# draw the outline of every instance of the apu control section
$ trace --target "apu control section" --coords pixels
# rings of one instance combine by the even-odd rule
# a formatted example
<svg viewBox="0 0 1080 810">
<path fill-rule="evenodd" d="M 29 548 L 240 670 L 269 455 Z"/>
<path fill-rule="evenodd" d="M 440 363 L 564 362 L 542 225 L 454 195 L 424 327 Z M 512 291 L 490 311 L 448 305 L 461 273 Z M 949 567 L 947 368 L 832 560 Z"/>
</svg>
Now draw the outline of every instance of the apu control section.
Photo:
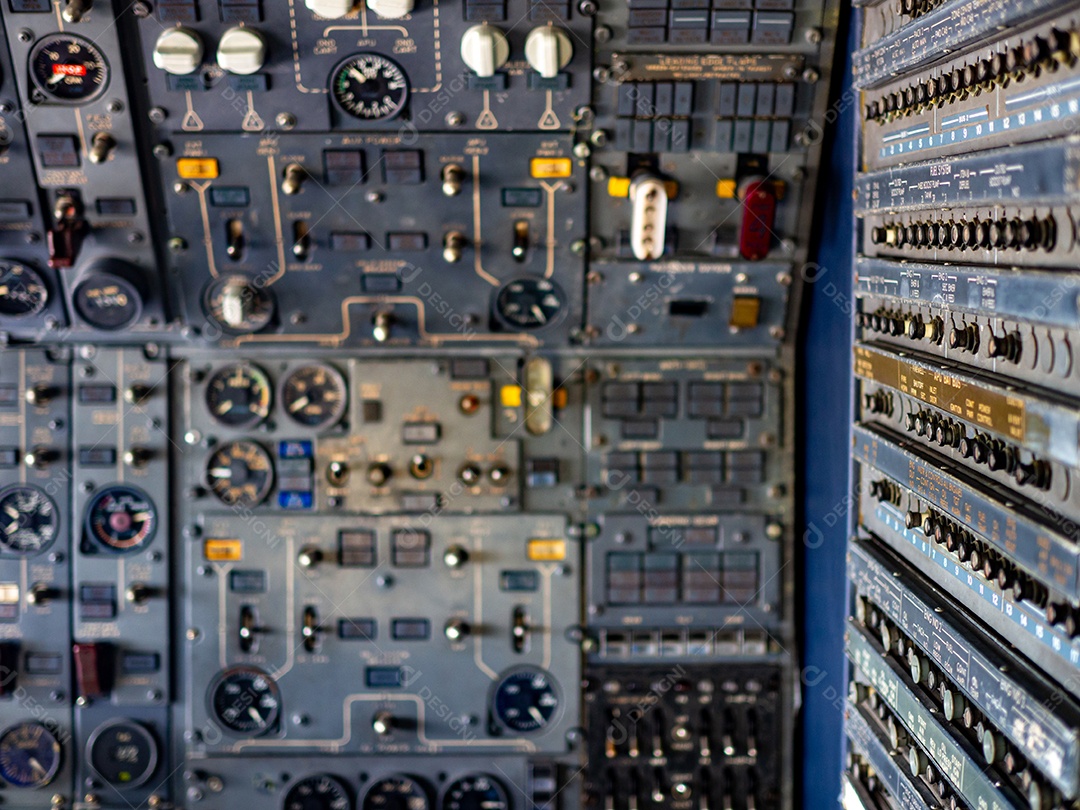
<svg viewBox="0 0 1080 810">
<path fill-rule="evenodd" d="M 168 808 L 319 810 L 782 810 L 793 806 L 793 724 L 798 703 L 794 619 L 794 347 L 832 54 L 836 4 L 785 0 L 115 0 L 2 0 L 0 18 L 0 806 L 17 810 Z"/>
</svg>

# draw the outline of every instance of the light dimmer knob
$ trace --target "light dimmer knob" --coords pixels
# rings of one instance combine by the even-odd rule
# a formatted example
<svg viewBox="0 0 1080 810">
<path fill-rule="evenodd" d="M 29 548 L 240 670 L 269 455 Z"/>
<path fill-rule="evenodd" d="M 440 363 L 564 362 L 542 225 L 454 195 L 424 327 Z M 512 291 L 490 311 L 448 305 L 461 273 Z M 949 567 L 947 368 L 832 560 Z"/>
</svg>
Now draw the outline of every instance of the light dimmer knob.
<svg viewBox="0 0 1080 810">
<path fill-rule="evenodd" d="M 153 62 L 158 68 L 174 75 L 187 75 L 193 73 L 202 63 L 204 51 L 203 44 L 197 33 L 185 28 L 171 28 L 162 33 L 156 41 L 153 52 Z"/>
<path fill-rule="evenodd" d="M 266 59 L 266 45 L 261 35 L 249 28 L 234 27 L 228 30 L 222 35 L 217 52 L 217 63 L 223 69 L 233 74 L 248 75 L 256 73 L 264 66 Z"/>
</svg>

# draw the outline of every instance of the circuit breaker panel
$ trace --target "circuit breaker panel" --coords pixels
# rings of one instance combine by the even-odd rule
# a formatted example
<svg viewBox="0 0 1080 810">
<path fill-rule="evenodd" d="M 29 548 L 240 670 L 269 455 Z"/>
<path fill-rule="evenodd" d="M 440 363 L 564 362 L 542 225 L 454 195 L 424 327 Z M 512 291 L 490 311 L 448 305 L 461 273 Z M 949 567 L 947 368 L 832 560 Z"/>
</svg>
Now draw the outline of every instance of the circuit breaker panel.
<svg viewBox="0 0 1080 810">
<path fill-rule="evenodd" d="M 852 57 L 859 108 L 859 154 L 855 185 L 855 345 L 853 361 L 855 529 L 846 560 L 853 606 L 844 637 L 851 670 L 847 717 L 848 766 L 843 790 L 846 808 L 1075 808 L 1080 800 L 1080 596 L 1078 584 L 1078 376 L 1077 222 L 1080 101 L 1080 14 L 1074 2 L 921 2 L 856 4 L 861 49 Z"/>
<path fill-rule="evenodd" d="M 794 806 L 793 729 L 798 703 L 794 601 L 794 348 L 832 61 L 837 3 L 799 0 L 0 0 L 0 806 L 14 810 L 169 808 L 319 810 L 783 810 Z"/>
</svg>

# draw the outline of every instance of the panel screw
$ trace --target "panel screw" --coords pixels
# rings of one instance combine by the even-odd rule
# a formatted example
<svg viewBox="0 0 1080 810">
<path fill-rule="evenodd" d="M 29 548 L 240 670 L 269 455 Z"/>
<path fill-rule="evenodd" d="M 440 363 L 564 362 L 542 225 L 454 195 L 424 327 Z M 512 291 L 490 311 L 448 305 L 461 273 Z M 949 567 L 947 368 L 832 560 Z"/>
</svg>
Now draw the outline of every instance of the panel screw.
<svg viewBox="0 0 1080 810">
<path fill-rule="evenodd" d="M 280 128 L 290 130 L 294 128 L 297 124 L 297 120 L 296 116 L 288 112 L 281 112 L 276 115 L 275 120 L 275 124 Z"/>
<path fill-rule="evenodd" d="M 33 39 L 33 32 L 28 29 L 23 28 L 19 31 L 17 35 L 18 40 L 23 43 L 30 43 Z"/>
<path fill-rule="evenodd" d="M 110 100 L 107 104 L 107 109 L 109 113 L 118 114 L 124 110 L 124 106 L 122 102 L 118 100 Z"/>
<path fill-rule="evenodd" d="M 466 120 L 465 115 L 459 112 L 449 112 L 445 119 L 448 126 L 457 127 L 463 126 Z"/>
<path fill-rule="evenodd" d="M 148 117 L 152 123 L 159 124 L 163 123 L 166 119 L 168 114 L 164 108 L 158 107 L 154 107 L 149 110 Z"/>
</svg>

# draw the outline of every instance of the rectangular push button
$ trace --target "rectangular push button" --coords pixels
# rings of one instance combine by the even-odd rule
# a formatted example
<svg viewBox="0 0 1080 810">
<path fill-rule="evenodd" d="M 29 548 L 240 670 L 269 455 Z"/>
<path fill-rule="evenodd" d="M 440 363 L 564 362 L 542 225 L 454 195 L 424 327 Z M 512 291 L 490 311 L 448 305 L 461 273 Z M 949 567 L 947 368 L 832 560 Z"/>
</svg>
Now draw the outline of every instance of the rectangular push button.
<svg viewBox="0 0 1080 810">
<path fill-rule="evenodd" d="M 40 157 L 42 166 L 46 168 L 78 168 L 81 163 L 76 135 L 38 135 L 37 140 L 37 147 Z"/>
<path fill-rule="evenodd" d="M 338 540 L 339 546 L 339 565 L 343 567 L 374 567 L 376 563 L 376 544 L 374 531 L 363 529 L 343 530 L 339 532 Z"/>
<path fill-rule="evenodd" d="M 79 697 L 89 699 L 102 698 L 110 692 L 114 664 L 112 660 L 113 652 L 111 645 L 104 643 L 81 643 L 77 642 L 72 645 L 72 650 L 76 680 L 76 690 Z"/>
<path fill-rule="evenodd" d="M 555 158 L 537 158 L 530 159 L 530 175 L 536 179 L 558 179 L 571 177 L 572 172 L 572 163 L 570 158 L 561 157 Z"/>
<path fill-rule="evenodd" d="M 396 567 L 409 567 L 413 568 L 426 567 L 430 564 L 430 551 L 431 539 L 430 535 L 426 530 L 396 529 L 392 535 L 392 565 Z"/>
<path fill-rule="evenodd" d="M 418 150 L 382 150 L 384 182 L 389 185 L 418 184 L 423 183 L 424 179 L 423 160 L 423 153 Z"/>
<path fill-rule="evenodd" d="M 220 174 L 218 161 L 214 158 L 181 158 L 177 160 L 177 174 L 181 179 L 198 180 L 216 179 Z"/>
<path fill-rule="evenodd" d="M 415 618 L 392 619 L 391 629 L 392 639 L 397 640 L 415 641 L 426 640 L 430 637 L 430 623 L 427 619 Z"/>
<path fill-rule="evenodd" d="M 338 620 L 338 637 L 344 640 L 361 641 L 372 641 L 376 638 L 377 624 L 375 618 L 343 618 Z"/>
<path fill-rule="evenodd" d="M 374 666 L 365 668 L 365 683 L 368 688 L 377 689 L 397 689 L 404 687 L 404 673 L 400 667 Z"/>
<path fill-rule="evenodd" d="M 328 185 L 341 186 L 354 186 L 362 183 L 365 175 L 364 154 L 361 150 L 324 150 L 323 155 L 325 180 Z"/>
</svg>

